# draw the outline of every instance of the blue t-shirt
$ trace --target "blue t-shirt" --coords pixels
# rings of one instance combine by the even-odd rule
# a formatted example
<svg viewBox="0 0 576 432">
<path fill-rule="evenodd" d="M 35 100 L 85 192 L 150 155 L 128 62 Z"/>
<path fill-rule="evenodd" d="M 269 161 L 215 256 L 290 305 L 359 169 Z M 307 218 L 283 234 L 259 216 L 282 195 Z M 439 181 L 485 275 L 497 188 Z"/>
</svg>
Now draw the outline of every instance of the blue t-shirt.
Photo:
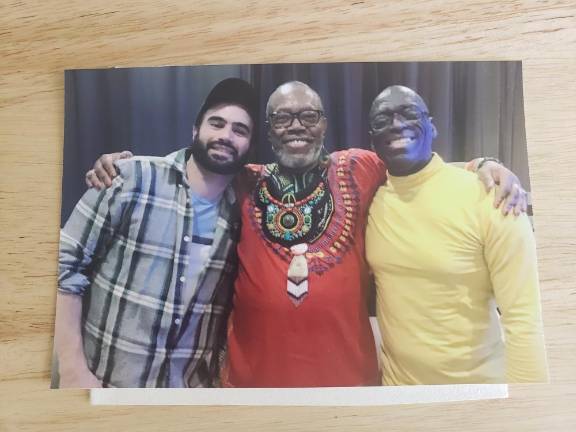
<svg viewBox="0 0 576 432">
<path fill-rule="evenodd" d="M 181 292 L 182 300 L 183 304 L 190 304 L 196 292 L 199 280 L 202 276 L 208 260 L 210 256 L 210 251 L 213 242 L 216 223 L 218 218 L 219 206 L 222 196 L 213 201 L 208 200 L 190 193 L 193 210 L 192 227 L 190 233 L 186 235 L 191 243 L 190 261 L 185 275 L 186 281 Z M 169 376 L 170 385 L 179 386 L 181 382 L 181 378 L 184 374 L 188 359 L 177 359 L 182 361 L 177 361 L 173 359 Z"/>
<path fill-rule="evenodd" d="M 195 243 L 207 245 L 211 245 L 214 237 L 214 232 L 218 214 L 218 209 L 221 197 L 220 195 L 214 202 L 201 197 L 191 194 L 192 203 L 194 211 L 193 226 L 193 237 L 192 241 Z"/>
</svg>

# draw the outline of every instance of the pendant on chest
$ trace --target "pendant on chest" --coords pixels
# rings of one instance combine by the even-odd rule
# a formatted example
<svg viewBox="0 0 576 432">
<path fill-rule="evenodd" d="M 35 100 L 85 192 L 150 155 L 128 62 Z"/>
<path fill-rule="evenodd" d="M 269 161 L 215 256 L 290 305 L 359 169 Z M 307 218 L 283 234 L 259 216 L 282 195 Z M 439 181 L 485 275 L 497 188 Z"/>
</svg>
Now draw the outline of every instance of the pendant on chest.
<svg viewBox="0 0 576 432">
<path fill-rule="evenodd" d="M 256 204 L 262 212 L 262 229 L 267 238 L 271 241 L 279 243 L 288 248 L 298 243 L 312 243 L 324 233 L 334 210 L 333 198 L 326 182 L 322 179 L 315 188 L 307 195 L 298 197 L 291 191 L 282 193 L 281 196 L 275 197 L 270 191 L 267 180 L 263 180 L 258 190 Z"/>
</svg>

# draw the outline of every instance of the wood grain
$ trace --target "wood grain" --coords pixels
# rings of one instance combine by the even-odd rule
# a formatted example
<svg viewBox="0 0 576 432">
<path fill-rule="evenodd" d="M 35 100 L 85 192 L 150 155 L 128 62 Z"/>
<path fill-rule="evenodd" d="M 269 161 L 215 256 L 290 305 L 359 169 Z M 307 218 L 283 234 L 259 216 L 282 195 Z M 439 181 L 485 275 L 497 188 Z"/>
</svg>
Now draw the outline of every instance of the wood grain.
<svg viewBox="0 0 576 432">
<path fill-rule="evenodd" d="M 576 240 L 574 178 L 576 158 L 576 7 L 573 1 L 416 1 L 394 2 L 370 1 L 199 1 L 195 2 L 135 1 L 101 1 L 89 9 L 86 2 L 57 0 L 46 2 L 3 1 L 0 10 L 0 252 L 0 431 L 137 430 L 143 431 L 220 430 L 339 430 L 548 431 L 572 431 L 576 422 L 576 293 L 573 276 Z M 342 61 L 443 60 L 498 60 L 524 60 L 525 110 L 545 327 L 551 376 L 550 385 L 511 386 L 509 400 L 394 407 L 338 408 L 168 407 L 90 407 L 86 391 L 48 391 L 55 295 L 63 132 L 63 70 L 70 68 L 189 64 Z"/>
</svg>

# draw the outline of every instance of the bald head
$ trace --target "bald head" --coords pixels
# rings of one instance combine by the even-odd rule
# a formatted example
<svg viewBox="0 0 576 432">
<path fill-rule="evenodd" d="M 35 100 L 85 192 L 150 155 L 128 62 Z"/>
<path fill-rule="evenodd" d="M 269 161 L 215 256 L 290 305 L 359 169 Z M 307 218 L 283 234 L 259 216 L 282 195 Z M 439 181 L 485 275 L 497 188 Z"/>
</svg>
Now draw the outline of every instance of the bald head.
<svg viewBox="0 0 576 432">
<path fill-rule="evenodd" d="M 413 90 L 407 87 L 399 85 L 393 85 L 395 86 L 390 86 L 383 90 L 375 99 L 372 104 L 370 112 L 370 118 L 372 119 L 379 107 L 383 103 L 393 106 L 411 105 L 416 107 L 423 112 L 428 113 L 428 107 L 422 98 Z"/>
<path fill-rule="evenodd" d="M 304 83 L 299 81 L 291 81 L 280 85 L 269 97 L 266 109 L 266 116 L 276 111 L 276 107 L 287 100 L 296 98 L 301 99 L 305 99 L 313 103 L 318 108 L 315 108 L 323 111 L 323 107 L 321 99 L 317 92 L 312 89 L 311 87 Z"/>
</svg>

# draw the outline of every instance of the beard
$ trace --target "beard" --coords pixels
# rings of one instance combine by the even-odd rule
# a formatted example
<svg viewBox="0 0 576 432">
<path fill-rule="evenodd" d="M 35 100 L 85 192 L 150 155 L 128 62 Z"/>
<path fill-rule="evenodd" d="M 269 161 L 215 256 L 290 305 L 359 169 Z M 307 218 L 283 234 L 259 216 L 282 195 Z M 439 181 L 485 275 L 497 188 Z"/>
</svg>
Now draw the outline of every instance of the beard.
<svg viewBox="0 0 576 432">
<path fill-rule="evenodd" d="M 316 147 L 305 153 L 295 154 L 291 153 L 280 146 L 273 146 L 272 148 L 277 161 L 280 166 L 294 170 L 299 170 L 306 169 L 318 163 L 322 150 L 322 146 Z"/>
<path fill-rule="evenodd" d="M 239 156 L 237 151 L 230 145 L 220 142 L 202 142 L 197 134 L 190 147 L 192 155 L 196 163 L 206 170 L 216 174 L 225 175 L 237 174 L 247 162 L 249 153 Z M 216 143 L 221 146 L 226 146 L 232 150 L 231 155 L 231 159 L 224 161 L 211 157 L 208 152 L 212 146 Z"/>
</svg>

